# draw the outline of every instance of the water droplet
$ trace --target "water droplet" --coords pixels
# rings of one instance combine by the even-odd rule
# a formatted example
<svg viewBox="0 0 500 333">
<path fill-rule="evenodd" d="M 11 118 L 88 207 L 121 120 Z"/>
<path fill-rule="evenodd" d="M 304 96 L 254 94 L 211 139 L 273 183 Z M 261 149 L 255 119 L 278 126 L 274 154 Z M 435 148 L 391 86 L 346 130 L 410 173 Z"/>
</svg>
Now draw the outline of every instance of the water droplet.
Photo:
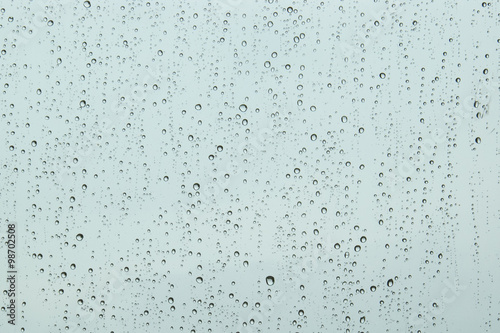
<svg viewBox="0 0 500 333">
<path fill-rule="evenodd" d="M 269 287 L 270 286 L 274 285 L 275 281 L 275 280 L 273 276 L 267 276 L 266 279 L 266 283 Z"/>
</svg>

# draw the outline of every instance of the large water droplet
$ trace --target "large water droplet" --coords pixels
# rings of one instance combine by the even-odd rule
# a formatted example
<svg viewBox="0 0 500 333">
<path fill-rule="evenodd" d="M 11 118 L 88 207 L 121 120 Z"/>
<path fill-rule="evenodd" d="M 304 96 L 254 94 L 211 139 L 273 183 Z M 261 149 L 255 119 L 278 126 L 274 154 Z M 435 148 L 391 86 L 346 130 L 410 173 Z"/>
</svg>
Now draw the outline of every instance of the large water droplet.
<svg viewBox="0 0 500 333">
<path fill-rule="evenodd" d="M 273 276 L 267 276 L 266 278 L 266 282 L 268 286 L 270 286 L 274 285 L 275 281 L 275 280 Z"/>
</svg>

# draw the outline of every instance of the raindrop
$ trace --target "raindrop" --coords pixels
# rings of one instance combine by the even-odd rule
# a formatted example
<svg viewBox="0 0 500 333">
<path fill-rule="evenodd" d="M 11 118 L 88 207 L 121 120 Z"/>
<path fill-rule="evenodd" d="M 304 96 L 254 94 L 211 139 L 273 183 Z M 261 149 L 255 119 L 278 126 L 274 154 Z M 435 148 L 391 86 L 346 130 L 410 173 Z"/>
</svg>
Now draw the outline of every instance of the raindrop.
<svg viewBox="0 0 500 333">
<path fill-rule="evenodd" d="M 267 276 L 266 278 L 266 282 L 268 286 L 270 286 L 274 285 L 275 281 L 275 280 L 273 276 Z"/>
</svg>

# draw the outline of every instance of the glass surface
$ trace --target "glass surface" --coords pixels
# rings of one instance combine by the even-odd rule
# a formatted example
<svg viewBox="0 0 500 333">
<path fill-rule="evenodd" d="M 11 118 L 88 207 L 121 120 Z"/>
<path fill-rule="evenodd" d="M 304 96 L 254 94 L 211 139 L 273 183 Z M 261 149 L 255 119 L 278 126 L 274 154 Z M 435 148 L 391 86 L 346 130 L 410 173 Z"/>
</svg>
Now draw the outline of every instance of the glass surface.
<svg viewBox="0 0 500 333">
<path fill-rule="evenodd" d="M 500 332 L 500 282 L 499 1 L 355 1 L 277 0 L 147 1 L 1 0 L 0 5 L 0 203 L 1 332 L 107 332 L 345 332 Z"/>
</svg>

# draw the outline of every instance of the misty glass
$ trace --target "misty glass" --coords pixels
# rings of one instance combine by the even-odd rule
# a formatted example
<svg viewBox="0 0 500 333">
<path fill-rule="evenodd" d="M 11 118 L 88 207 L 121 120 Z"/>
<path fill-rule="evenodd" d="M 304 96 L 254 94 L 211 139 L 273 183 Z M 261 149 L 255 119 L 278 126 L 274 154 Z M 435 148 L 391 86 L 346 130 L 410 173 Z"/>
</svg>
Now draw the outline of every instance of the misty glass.
<svg viewBox="0 0 500 333">
<path fill-rule="evenodd" d="M 238 0 L 162 1 L 2 0 L 0 4 L 0 93 L 1 263 L 2 284 L 0 332 L 67 332 L 345 332 L 500 332 L 499 115 L 499 1 L 396 1 Z M 8 224 L 16 224 L 16 326 L 9 324 Z"/>
</svg>

